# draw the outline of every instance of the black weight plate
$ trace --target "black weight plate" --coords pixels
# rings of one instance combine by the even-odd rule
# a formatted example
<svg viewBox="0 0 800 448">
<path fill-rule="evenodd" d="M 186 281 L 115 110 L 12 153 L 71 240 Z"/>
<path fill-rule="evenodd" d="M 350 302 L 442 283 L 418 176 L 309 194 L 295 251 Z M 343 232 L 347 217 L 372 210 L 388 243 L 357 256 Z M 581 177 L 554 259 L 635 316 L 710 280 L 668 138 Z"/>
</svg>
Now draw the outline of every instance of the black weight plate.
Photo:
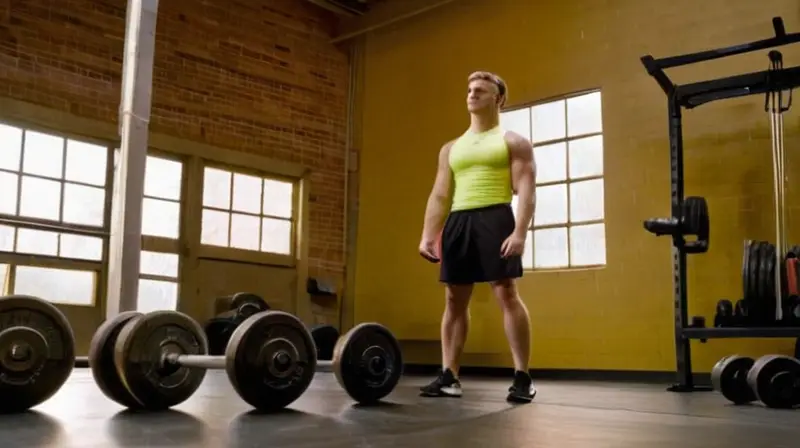
<svg viewBox="0 0 800 448">
<path fill-rule="evenodd" d="M 100 389 L 106 397 L 127 408 L 137 409 L 142 406 L 128 391 L 118 374 L 114 364 L 114 352 L 117 339 L 122 328 L 131 320 L 140 317 L 143 313 L 132 311 L 127 311 L 103 322 L 95 332 L 91 341 L 88 355 L 89 365 L 94 379 Z"/>
<path fill-rule="evenodd" d="M 234 388 L 243 400 L 260 411 L 271 412 L 282 409 L 294 402 L 307 390 L 313 379 L 317 361 L 313 339 L 304 324 L 295 316 L 287 312 L 270 310 L 258 313 L 246 319 L 234 332 L 226 349 L 226 372 Z"/>
<path fill-rule="evenodd" d="M 748 294 L 744 297 L 753 301 L 758 300 L 758 273 L 760 249 L 762 243 L 759 241 L 755 241 L 750 246 L 749 256 L 748 259 L 749 289 Z"/>
<path fill-rule="evenodd" d="M 800 380 L 800 361 L 792 357 L 780 355 L 766 355 L 757 360 L 747 375 L 747 381 L 759 401 L 769 408 L 792 408 L 800 404 L 800 389 L 796 386 Z"/>
<path fill-rule="evenodd" d="M 722 299 L 717 302 L 714 323 L 714 327 L 729 327 L 732 323 L 732 319 L 734 315 L 734 305 L 730 300 Z"/>
<path fill-rule="evenodd" d="M 717 362 L 711 372 L 711 377 L 713 388 L 721 393 L 727 400 L 736 405 L 741 405 L 750 403 L 756 400 L 755 394 L 747 383 L 747 374 L 755 362 L 753 358 L 736 355 L 732 355 L 724 357 Z"/>
<path fill-rule="evenodd" d="M 233 295 L 231 302 L 230 309 L 239 312 L 243 306 L 247 305 L 256 307 L 257 311 L 248 313 L 250 314 L 244 318 L 257 312 L 266 311 L 270 309 L 270 308 L 266 301 L 261 297 L 255 294 L 241 292 Z"/>
<path fill-rule="evenodd" d="M 0 298 L 0 413 L 16 413 L 25 411 L 44 402 L 53 396 L 65 383 L 73 370 L 75 361 L 75 340 L 70 324 L 62 312 L 52 304 L 40 298 L 23 295 L 12 295 Z"/>
<path fill-rule="evenodd" d="M 770 284 L 775 282 L 773 281 L 774 272 L 770 272 L 770 259 L 772 259 L 774 246 L 770 243 L 764 241 L 760 247 L 759 262 L 758 285 L 758 299 L 757 303 L 758 311 L 758 319 L 762 322 L 774 322 L 775 308 L 774 298 L 770 297 L 769 292 Z"/>
<path fill-rule="evenodd" d="M 685 197 L 682 209 L 684 215 L 683 224 L 685 234 L 696 235 L 698 239 L 707 240 L 709 236 L 709 229 L 710 225 L 709 218 L 708 207 L 706 199 L 702 197 Z"/>
<path fill-rule="evenodd" d="M 311 334 L 316 346 L 317 356 L 317 360 L 332 360 L 334 349 L 340 335 L 339 331 L 334 326 L 322 324 L 324 325 L 318 325 L 311 328 Z"/>
<path fill-rule="evenodd" d="M 238 325 L 233 318 L 224 318 L 216 317 L 209 320 L 204 327 L 204 331 L 209 345 L 209 354 L 216 356 L 224 355 L 225 349 L 233 332 Z"/>
<path fill-rule="evenodd" d="M 743 286 L 742 297 L 745 298 L 749 298 L 751 294 L 750 285 L 750 277 L 749 260 L 751 251 L 751 247 L 755 242 L 752 240 L 745 240 L 743 250 L 742 275 Z"/>
<path fill-rule="evenodd" d="M 164 410 L 182 403 L 194 394 L 205 377 L 206 369 L 171 366 L 164 366 L 163 361 L 165 355 L 170 353 L 197 355 L 206 355 L 208 351 L 208 343 L 200 325 L 188 316 L 180 312 L 161 310 L 149 313 L 128 322 L 121 330 L 115 346 L 114 363 L 121 380 L 130 393 L 148 410 Z"/>
<path fill-rule="evenodd" d="M 763 267 L 762 272 L 765 276 L 764 283 L 764 297 L 770 302 L 769 311 L 770 311 L 769 316 L 775 316 L 777 295 L 776 281 L 775 277 L 776 273 L 777 255 L 777 250 L 774 244 L 767 244 L 765 251 L 764 260 L 762 260 Z"/>
<path fill-rule="evenodd" d="M 333 370 L 338 382 L 351 398 L 360 403 L 367 404 L 378 402 L 392 392 L 401 378 L 403 369 L 403 362 L 401 350 L 398 342 L 390 331 L 385 327 L 376 323 L 363 323 L 354 327 L 339 339 L 335 347 L 332 364 Z"/>
</svg>

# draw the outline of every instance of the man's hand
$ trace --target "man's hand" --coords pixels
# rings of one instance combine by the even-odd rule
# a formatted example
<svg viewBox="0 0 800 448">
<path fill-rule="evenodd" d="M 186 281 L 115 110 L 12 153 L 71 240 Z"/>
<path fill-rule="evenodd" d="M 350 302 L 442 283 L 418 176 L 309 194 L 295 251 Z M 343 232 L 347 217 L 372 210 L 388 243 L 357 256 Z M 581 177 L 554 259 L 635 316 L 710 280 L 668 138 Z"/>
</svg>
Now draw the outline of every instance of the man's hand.
<svg viewBox="0 0 800 448">
<path fill-rule="evenodd" d="M 419 252 L 422 257 L 431 262 L 436 263 L 440 262 L 440 256 L 439 252 L 438 243 L 436 240 L 432 240 L 422 239 L 419 246 Z"/>
<path fill-rule="evenodd" d="M 511 256 L 521 256 L 523 253 L 526 237 L 527 232 L 519 233 L 514 231 L 503 243 L 501 247 L 501 255 L 503 258 L 507 258 Z"/>
</svg>

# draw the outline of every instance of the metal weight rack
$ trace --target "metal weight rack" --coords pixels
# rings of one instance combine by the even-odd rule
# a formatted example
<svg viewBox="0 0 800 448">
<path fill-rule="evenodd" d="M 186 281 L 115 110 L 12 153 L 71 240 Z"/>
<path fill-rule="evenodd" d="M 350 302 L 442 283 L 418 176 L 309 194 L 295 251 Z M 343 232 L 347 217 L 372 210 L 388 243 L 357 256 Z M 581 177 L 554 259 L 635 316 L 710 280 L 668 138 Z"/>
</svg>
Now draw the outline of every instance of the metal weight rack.
<svg viewBox="0 0 800 448">
<path fill-rule="evenodd" d="M 668 116 L 671 176 L 671 213 L 673 217 L 681 216 L 684 194 L 683 145 L 682 129 L 682 108 L 691 109 L 714 101 L 789 90 L 800 86 L 800 66 L 787 68 L 772 68 L 768 70 L 681 85 L 674 84 L 665 73 L 665 69 L 693 64 L 800 42 L 800 33 L 786 34 L 782 18 L 776 17 L 772 19 L 775 36 L 767 39 L 695 53 L 657 59 L 650 55 L 642 57 L 641 61 L 650 76 L 654 78 L 668 98 Z M 711 386 L 695 385 L 692 370 L 690 341 L 726 338 L 800 338 L 800 327 L 698 328 L 688 325 L 687 294 L 687 253 L 683 236 L 673 236 L 674 329 L 677 371 L 677 382 L 666 390 L 676 392 L 711 391 Z M 769 58 L 780 57 L 780 53 L 773 50 Z"/>
</svg>

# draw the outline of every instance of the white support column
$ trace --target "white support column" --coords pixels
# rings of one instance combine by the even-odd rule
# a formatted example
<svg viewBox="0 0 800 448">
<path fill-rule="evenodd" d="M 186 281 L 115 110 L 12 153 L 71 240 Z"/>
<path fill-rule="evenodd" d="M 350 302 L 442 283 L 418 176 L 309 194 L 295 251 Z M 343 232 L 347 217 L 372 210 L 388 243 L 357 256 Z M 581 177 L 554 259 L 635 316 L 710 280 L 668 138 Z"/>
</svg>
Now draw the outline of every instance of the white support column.
<svg viewBox="0 0 800 448">
<path fill-rule="evenodd" d="M 145 167 L 148 143 L 148 127 L 151 105 L 152 80 L 158 0 L 128 0 L 123 65 L 119 123 L 120 127 L 121 151 L 115 179 L 114 204 L 112 215 L 109 255 L 109 272 L 106 309 L 106 317 L 110 318 L 121 312 L 136 309 L 137 300 L 141 242 L 142 204 L 143 200 Z"/>
</svg>

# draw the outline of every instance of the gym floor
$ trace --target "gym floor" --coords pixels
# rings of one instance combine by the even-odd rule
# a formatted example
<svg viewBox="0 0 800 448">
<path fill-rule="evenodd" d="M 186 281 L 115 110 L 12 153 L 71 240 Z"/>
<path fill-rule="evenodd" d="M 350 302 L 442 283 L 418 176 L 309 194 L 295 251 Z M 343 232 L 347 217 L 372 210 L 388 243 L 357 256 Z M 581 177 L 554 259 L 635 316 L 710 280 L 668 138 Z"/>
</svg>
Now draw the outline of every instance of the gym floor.
<svg viewBox="0 0 800 448">
<path fill-rule="evenodd" d="M 319 373 L 307 392 L 285 412 L 269 415 L 256 415 L 234 392 L 223 371 L 209 372 L 203 385 L 194 396 L 172 411 L 149 414 L 130 414 L 101 394 L 87 369 L 76 369 L 69 382 L 52 398 L 28 414 L 0 416 L 0 436 L 4 447 L 205 447 L 401 447 L 450 446 L 459 448 L 489 446 L 493 448 L 514 447 L 648 448 L 701 447 L 797 447 L 800 436 L 796 411 L 771 410 L 760 406 L 732 407 L 717 393 L 678 394 L 665 392 L 664 385 L 641 384 L 538 381 L 539 393 L 534 404 L 513 406 L 504 401 L 508 380 L 464 378 L 465 397 L 461 399 L 429 399 L 417 397 L 417 389 L 428 377 L 405 377 L 384 406 L 365 408 L 353 404 L 330 373 Z"/>
</svg>

